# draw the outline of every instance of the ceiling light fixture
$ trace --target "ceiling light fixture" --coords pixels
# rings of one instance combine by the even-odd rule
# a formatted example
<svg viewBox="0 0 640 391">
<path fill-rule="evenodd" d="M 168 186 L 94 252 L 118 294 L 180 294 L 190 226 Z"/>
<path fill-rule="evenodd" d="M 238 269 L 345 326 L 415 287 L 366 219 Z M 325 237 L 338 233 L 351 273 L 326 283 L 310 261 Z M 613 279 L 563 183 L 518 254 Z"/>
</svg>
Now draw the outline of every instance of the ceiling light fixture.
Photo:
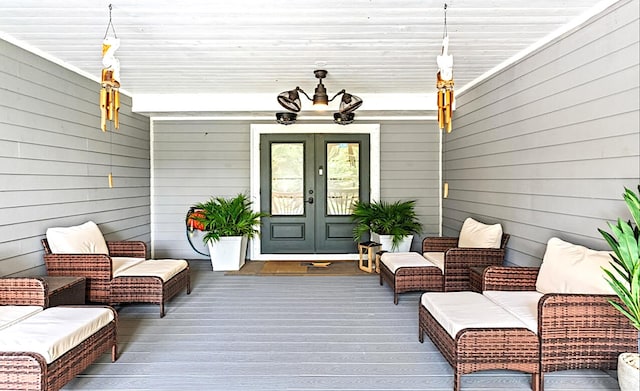
<svg viewBox="0 0 640 391">
<path fill-rule="evenodd" d="M 445 2 L 444 7 L 444 24 L 443 41 L 441 55 L 437 55 L 437 63 L 438 67 L 436 88 L 437 86 L 438 122 L 440 129 L 446 129 L 447 133 L 450 133 L 452 129 L 452 110 L 454 97 L 453 88 L 454 84 L 453 75 L 453 55 L 448 55 L 448 49 L 449 39 L 447 29 L 447 21 L 446 19 L 447 5 Z"/>
<path fill-rule="evenodd" d="M 296 113 L 301 110 L 301 105 L 300 92 L 309 100 L 313 102 L 313 106 L 321 109 L 327 107 L 329 102 L 333 101 L 338 96 L 342 95 L 338 113 L 334 113 L 334 122 L 340 124 L 346 125 L 352 123 L 355 117 L 354 112 L 362 105 L 363 101 L 358 97 L 348 93 L 343 89 L 337 93 L 330 99 L 327 94 L 326 88 L 321 80 L 327 77 L 327 70 L 315 70 L 314 75 L 320 81 L 316 87 L 312 98 L 303 90 L 299 87 L 289 91 L 285 91 L 276 96 L 279 104 L 293 113 L 276 113 L 276 119 L 278 123 L 288 125 L 294 123 L 297 117 Z"/>
</svg>

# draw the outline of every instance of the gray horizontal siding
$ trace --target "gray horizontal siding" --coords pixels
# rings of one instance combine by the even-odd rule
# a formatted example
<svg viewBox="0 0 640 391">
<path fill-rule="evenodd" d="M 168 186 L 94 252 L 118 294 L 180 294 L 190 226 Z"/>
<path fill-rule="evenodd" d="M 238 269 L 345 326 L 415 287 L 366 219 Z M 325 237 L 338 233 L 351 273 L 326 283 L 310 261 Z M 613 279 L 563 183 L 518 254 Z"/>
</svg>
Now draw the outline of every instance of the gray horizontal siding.
<svg viewBox="0 0 640 391">
<path fill-rule="evenodd" d="M 153 231 L 154 253 L 156 257 L 199 258 L 189 246 L 185 234 L 185 214 L 190 206 L 214 196 L 232 196 L 240 192 L 249 192 L 250 186 L 250 122 L 172 120 L 170 121 L 153 121 Z M 425 234 L 437 235 L 439 231 L 438 172 L 439 137 L 434 122 L 382 122 L 381 127 L 381 198 L 385 200 L 417 199 L 417 214 L 425 226 Z M 200 238 L 194 237 L 194 243 L 198 249 L 203 250 Z M 419 243 L 420 238 L 415 238 L 414 242 Z"/>
<path fill-rule="evenodd" d="M 97 104 L 99 84 L 40 57 L 0 40 L 0 275 L 45 274 L 40 240 L 48 227 L 72 225 L 92 220 L 98 223 L 109 240 L 132 239 L 150 242 L 149 119 L 131 112 L 131 98 L 121 95 L 120 127 L 118 131 L 104 133 L 99 130 L 100 114 Z M 107 174 L 113 171 L 115 188 L 109 190 Z"/>
<path fill-rule="evenodd" d="M 596 248 L 607 248 L 596 228 L 606 228 L 606 222 L 628 215 L 621 198 L 625 186 L 635 189 L 640 181 L 639 78 L 639 26 L 637 1 L 623 1 L 532 54 L 457 97 L 457 109 L 454 115 L 454 131 L 444 137 L 444 176 L 450 187 L 449 198 L 443 202 L 443 227 L 445 234 L 456 235 L 465 217 L 472 216 L 489 223 L 500 222 L 512 236 L 507 250 L 507 261 L 521 265 L 537 265 L 542 257 L 547 240 L 554 236 Z"/>
<path fill-rule="evenodd" d="M 439 131 L 435 122 L 431 121 L 419 122 L 381 122 L 381 132 L 380 193 L 383 200 L 391 201 L 412 199 L 416 200 L 416 211 L 420 220 L 423 224 L 423 231 L 422 235 L 414 237 L 412 249 L 417 250 L 421 245 L 421 238 L 425 236 L 437 236 L 440 230 L 439 221 Z"/>
</svg>

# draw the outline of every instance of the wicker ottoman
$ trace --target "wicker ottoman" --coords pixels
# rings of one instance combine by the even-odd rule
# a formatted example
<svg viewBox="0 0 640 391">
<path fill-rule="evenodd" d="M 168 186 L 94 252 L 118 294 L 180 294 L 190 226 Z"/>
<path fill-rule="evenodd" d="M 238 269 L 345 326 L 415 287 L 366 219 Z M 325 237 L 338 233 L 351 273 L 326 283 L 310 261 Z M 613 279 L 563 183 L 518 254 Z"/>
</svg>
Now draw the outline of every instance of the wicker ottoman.
<svg viewBox="0 0 640 391">
<path fill-rule="evenodd" d="M 405 252 L 397 253 L 385 252 L 380 257 L 380 286 L 385 280 L 394 292 L 394 304 L 398 304 L 398 294 L 413 291 L 443 291 L 443 274 L 441 269 L 418 253 L 412 252 Z"/>
<path fill-rule="evenodd" d="M 184 288 L 189 295 L 191 290 L 190 283 L 190 269 L 187 261 L 183 260 L 163 259 L 165 260 L 147 260 L 126 269 L 115 275 L 111 283 L 110 305 L 128 303 L 151 303 L 160 305 L 160 317 L 164 317 L 165 313 L 164 304 Z"/>
<path fill-rule="evenodd" d="M 532 389 L 536 391 L 540 389 L 541 380 L 539 354 L 539 339 L 535 332 L 527 328 L 523 322 L 481 294 L 474 292 L 459 292 L 437 293 L 428 292 L 422 295 L 419 311 L 419 341 L 423 342 L 425 332 L 454 369 L 454 391 L 459 391 L 461 375 L 484 370 L 500 369 L 521 371 L 532 374 Z"/>
</svg>

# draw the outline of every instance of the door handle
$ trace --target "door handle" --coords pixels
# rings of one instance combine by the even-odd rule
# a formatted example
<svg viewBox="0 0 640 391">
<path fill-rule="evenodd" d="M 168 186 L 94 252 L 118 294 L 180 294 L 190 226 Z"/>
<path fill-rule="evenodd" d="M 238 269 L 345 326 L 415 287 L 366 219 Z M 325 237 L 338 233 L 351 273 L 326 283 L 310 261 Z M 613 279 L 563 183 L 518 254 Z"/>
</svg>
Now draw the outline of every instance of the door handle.
<svg viewBox="0 0 640 391">
<path fill-rule="evenodd" d="M 313 197 L 309 197 L 305 202 L 311 204 L 315 203 L 314 202 L 314 198 Z"/>
</svg>

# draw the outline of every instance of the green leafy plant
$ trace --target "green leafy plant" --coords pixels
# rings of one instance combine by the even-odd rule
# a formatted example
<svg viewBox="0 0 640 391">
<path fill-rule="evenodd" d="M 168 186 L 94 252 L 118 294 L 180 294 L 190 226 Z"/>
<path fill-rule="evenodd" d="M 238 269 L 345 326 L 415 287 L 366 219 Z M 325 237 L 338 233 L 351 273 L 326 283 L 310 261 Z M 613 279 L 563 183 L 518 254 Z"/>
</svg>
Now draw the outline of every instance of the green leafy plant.
<svg viewBox="0 0 640 391">
<path fill-rule="evenodd" d="M 225 236 L 246 236 L 250 239 L 260 233 L 257 227 L 260 222 L 260 218 L 268 216 L 268 214 L 260 212 L 253 211 L 251 207 L 252 203 L 245 194 L 239 194 L 233 198 L 213 197 L 206 202 L 194 205 L 194 208 L 201 210 L 203 213 L 195 218 L 202 223 L 206 232 L 203 238 L 205 244 L 210 240 L 214 242 Z"/>
<path fill-rule="evenodd" d="M 613 251 L 611 266 L 613 271 L 603 269 L 608 283 L 622 301 L 623 305 L 611 301 L 613 306 L 629 319 L 634 327 L 640 330 L 640 231 L 638 226 L 640 222 L 640 197 L 631 190 L 625 187 L 624 199 L 633 219 L 626 222 L 619 218 L 617 224 L 607 223 L 613 234 L 607 232 L 600 229 L 599 230 Z M 637 191 L 640 195 L 640 184 Z"/>
<path fill-rule="evenodd" d="M 415 210 L 415 200 L 397 201 L 393 202 L 381 201 L 366 202 L 362 201 L 358 201 L 354 203 L 352 214 L 352 219 L 356 224 L 353 230 L 353 236 L 355 241 L 359 242 L 365 234 L 371 231 L 381 235 L 391 235 L 393 247 L 396 249 L 405 236 L 422 232 L 422 225 L 417 217 Z"/>
</svg>

